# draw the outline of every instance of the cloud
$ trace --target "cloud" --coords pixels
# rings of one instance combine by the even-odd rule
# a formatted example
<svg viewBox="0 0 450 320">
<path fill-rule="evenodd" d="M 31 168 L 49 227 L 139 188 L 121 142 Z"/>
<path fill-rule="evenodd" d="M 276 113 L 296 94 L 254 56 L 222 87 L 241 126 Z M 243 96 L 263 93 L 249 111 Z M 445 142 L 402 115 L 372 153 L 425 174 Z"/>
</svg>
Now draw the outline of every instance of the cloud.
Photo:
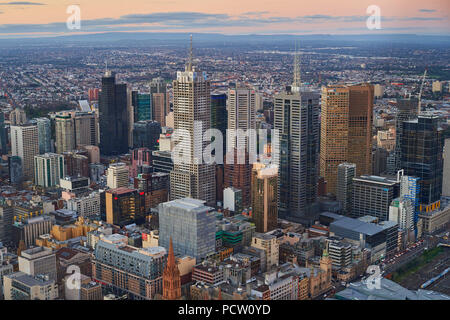
<svg viewBox="0 0 450 320">
<path fill-rule="evenodd" d="M 65 22 L 45 24 L 0 24 L 0 34 L 13 34 L 24 33 L 28 34 L 45 33 L 96 32 L 135 31 L 139 30 L 146 31 L 169 31 L 190 29 L 206 31 L 215 30 L 222 31 L 227 28 L 243 27 L 250 28 L 263 28 L 267 30 L 279 29 L 279 26 L 287 26 L 287 29 L 302 28 L 314 30 L 316 28 L 327 30 L 327 23 L 339 23 L 351 25 L 351 23 L 360 23 L 362 26 L 353 26 L 353 29 L 365 26 L 367 16 L 355 15 L 351 16 L 313 15 L 306 15 L 294 17 L 272 16 L 266 16 L 268 12 L 262 11 L 256 11 L 234 16 L 227 14 L 219 13 L 181 12 L 163 12 L 144 14 L 132 14 L 124 15 L 119 18 L 107 18 L 81 21 L 81 29 L 72 31 L 68 30 Z M 382 22 L 414 21 L 437 21 L 447 19 L 440 17 L 388 17 L 382 16 Z"/>
<path fill-rule="evenodd" d="M 0 5 L 5 5 L 9 6 L 13 5 L 24 6 L 31 6 L 35 5 L 39 6 L 46 5 L 45 3 L 27 2 L 8 2 L 6 3 L 0 3 Z"/>
<path fill-rule="evenodd" d="M 430 13 L 436 12 L 436 10 L 434 9 L 420 9 L 419 12 Z"/>
</svg>

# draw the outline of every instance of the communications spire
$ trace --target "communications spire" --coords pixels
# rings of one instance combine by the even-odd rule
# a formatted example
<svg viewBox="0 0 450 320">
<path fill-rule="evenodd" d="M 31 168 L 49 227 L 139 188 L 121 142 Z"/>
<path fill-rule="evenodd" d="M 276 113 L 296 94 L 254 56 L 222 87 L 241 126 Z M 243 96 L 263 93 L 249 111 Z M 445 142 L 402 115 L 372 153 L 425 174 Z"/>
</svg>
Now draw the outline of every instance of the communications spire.
<svg viewBox="0 0 450 320">
<path fill-rule="evenodd" d="M 294 71 L 293 80 L 292 89 L 294 92 L 298 92 L 300 91 L 301 81 L 300 59 L 297 49 L 297 40 L 295 43 L 294 66 Z"/>
<path fill-rule="evenodd" d="M 193 40 L 192 33 L 190 36 L 190 42 L 189 55 L 187 67 L 187 71 L 192 71 L 193 59 L 193 43 L 192 45 Z"/>
</svg>

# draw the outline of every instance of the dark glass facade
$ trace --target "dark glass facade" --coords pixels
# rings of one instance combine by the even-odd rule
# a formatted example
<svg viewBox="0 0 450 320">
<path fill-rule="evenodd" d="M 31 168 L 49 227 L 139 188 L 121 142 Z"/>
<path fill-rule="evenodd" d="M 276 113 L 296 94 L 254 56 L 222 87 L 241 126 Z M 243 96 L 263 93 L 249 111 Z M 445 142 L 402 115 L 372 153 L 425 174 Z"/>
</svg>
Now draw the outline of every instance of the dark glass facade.
<svg viewBox="0 0 450 320">
<path fill-rule="evenodd" d="M 419 203 L 422 205 L 428 205 L 440 200 L 442 191 L 443 169 L 443 149 L 444 141 L 443 132 L 439 125 L 439 116 L 422 114 L 416 120 L 403 122 L 403 133 L 401 143 L 401 167 L 405 170 L 404 175 L 420 177 L 419 184 L 420 188 L 419 195 Z"/>
<path fill-rule="evenodd" d="M 150 120 L 141 121 L 134 123 L 133 128 L 133 148 L 147 148 L 151 150 L 158 150 L 158 142 L 161 132 L 161 126 L 158 122 Z"/>
<path fill-rule="evenodd" d="M 116 84 L 115 74 L 109 73 L 102 77 L 102 89 L 99 95 L 99 113 L 100 135 L 100 150 L 103 155 L 118 155 L 128 152 L 128 126 L 127 103 L 127 89 L 126 84 Z"/>
</svg>

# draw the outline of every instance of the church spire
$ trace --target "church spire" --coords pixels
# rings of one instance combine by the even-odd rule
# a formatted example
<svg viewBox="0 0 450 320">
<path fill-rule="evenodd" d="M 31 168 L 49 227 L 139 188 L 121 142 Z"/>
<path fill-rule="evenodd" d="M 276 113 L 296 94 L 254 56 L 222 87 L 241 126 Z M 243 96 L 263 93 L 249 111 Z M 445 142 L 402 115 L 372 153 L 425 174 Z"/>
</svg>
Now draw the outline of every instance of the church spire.
<svg viewBox="0 0 450 320">
<path fill-rule="evenodd" d="M 180 272 L 176 263 L 175 258 L 172 240 L 172 238 L 170 238 L 169 250 L 167 262 L 163 274 L 163 300 L 177 300 L 181 298 L 181 281 Z"/>
</svg>

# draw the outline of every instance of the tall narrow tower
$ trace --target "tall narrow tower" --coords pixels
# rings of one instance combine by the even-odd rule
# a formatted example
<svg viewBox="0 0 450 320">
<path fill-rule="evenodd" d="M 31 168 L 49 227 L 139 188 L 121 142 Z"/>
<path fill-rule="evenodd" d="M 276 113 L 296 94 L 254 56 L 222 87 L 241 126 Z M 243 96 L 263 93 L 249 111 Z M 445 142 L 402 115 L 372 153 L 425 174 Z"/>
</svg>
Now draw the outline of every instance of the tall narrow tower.
<svg viewBox="0 0 450 320">
<path fill-rule="evenodd" d="M 356 176 L 372 173 L 372 129 L 373 109 L 374 89 L 372 84 L 360 84 L 358 85 L 334 85 L 322 88 L 321 121 L 320 170 L 322 175 L 327 182 L 327 190 L 331 193 L 336 194 L 337 178 L 337 169 L 339 164 L 346 162 L 354 163 L 356 166 Z"/>
<path fill-rule="evenodd" d="M 184 130 L 183 138 L 177 145 L 178 149 L 189 153 L 189 161 L 174 161 L 174 169 L 170 175 L 170 196 L 172 200 L 188 197 L 206 201 L 208 205 L 215 202 L 215 165 L 203 163 L 202 152 L 210 142 L 201 140 L 206 130 L 210 129 L 211 117 L 211 109 L 210 82 L 207 78 L 206 73 L 198 70 L 193 66 L 192 45 L 192 36 L 191 41 L 188 61 L 184 72 L 182 71 L 177 71 L 177 79 L 173 81 L 173 94 L 174 130 Z"/>
<path fill-rule="evenodd" d="M 102 89 L 99 96 L 99 114 L 100 136 L 100 150 L 103 155 L 118 155 L 128 152 L 128 127 L 127 96 L 127 88 L 126 84 L 116 84 L 115 74 L 107 70 L 105 74 L 102 78 Z"/>
<path fill-rule="evenodd" d="M 319 138 L 319 93 L 301 89 L 299 60 L 297 52 L 294 59 L 294 73 L 292 86 L 287 88 L 285 93 L 276 95 L 274 99 L 274 128 L 279 131 L 280 143 L 280 153 L 274 155 L 279 165 L 278 186 L 278 205 L 280 218 L 287 219 L 301 220 L 314 211 L 313 206 L 317 197 Z"/>
<path fill-rule="evenodd" d="M 167 263 L 163 272 L 163 300 L 177 300 L 181 298 L 181 279 L 180 272 L 176 264 L 172 242 L 172 238 L 170 238 L 169 252 L 168 257 Z"/>
</svg>

